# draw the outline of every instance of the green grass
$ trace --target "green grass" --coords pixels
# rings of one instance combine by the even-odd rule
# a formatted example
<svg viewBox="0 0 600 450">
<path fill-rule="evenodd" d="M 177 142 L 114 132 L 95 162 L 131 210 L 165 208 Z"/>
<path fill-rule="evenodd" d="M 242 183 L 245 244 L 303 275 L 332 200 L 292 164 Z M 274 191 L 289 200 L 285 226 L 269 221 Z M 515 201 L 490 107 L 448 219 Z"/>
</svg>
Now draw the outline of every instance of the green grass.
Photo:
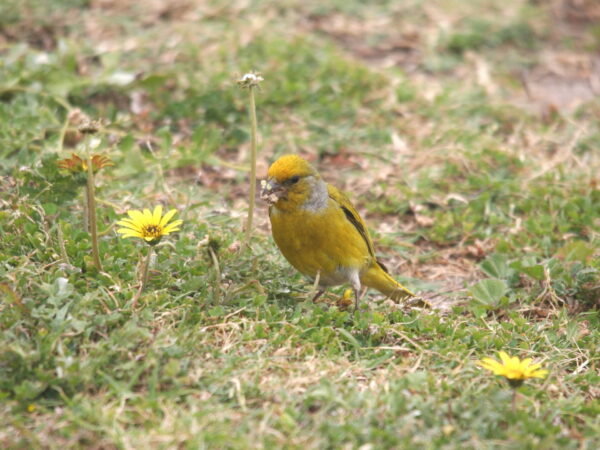
<svg viewBox="0 0 600 450">
<path fill-rule="evenodd" d="M 50 11 L 43 1 L 10 1 L 0 8 L 0 443 L 7 448 L 107 447 L 130 448 L 443 448 L 597 448 L 600 433 L 599 370 L 600 225 L 598 100 L 591 98 L 576 109 L 539 110 L 535 100 L 526 98 L 519 80 L 523 72 L 544 66 L 543 52 L 573 52 L 591 58 L 598 27 L 579 27 L 576 34 L 562 35 L 550 8 L 516 0 L 495 1 L 379 2 L 291 2 L 285 8 L 268 2 L 177 2 L 178 7 L 130 2 L 59 1 Z M 311 285 L 283 259 L 269 235 L 265 204 L 259 204 L 252 247 L 237 249 L 247 208 L 249 129 L 246 95 L 235 86 L 237 77 L 256 69 L 266 78 L 256 97 L 260 132 L 259 176 L 278 155 L 293 151 L 311 157 L 325 178 L 348 192 L 372 230 L 379 253 L 396 278 L 430 299 L 434 309 L 396 305 L 369 291 L 360 312 L 342 310 L 334 303 L 344 288 L 333 288 L 323 304 L 309 302 Z M 97 150 L 116 164 L 97 173 L 98 216 L 103 272 L 92 268 L 90 238 L 83 225 L 83 179 L 58 171 L 56 161 L 83 152 L 75 117 L 83 114 L 106 121 Z M 130 209 L 150 208 L 159 203 L 179 210 L 183 230 L 160 242 L 147 291 L 133 309 L 143 243 L 117 237 L 115 223 Z M 520 389 L 514 411 L 509 386 L 477 366 L 477 361 L 500 350 L 538 360 L 551 372 L 545 380 L 530 380 Z M 218 269 L 212 261 L 209 245 L 218 257 Z"/>
</svg>

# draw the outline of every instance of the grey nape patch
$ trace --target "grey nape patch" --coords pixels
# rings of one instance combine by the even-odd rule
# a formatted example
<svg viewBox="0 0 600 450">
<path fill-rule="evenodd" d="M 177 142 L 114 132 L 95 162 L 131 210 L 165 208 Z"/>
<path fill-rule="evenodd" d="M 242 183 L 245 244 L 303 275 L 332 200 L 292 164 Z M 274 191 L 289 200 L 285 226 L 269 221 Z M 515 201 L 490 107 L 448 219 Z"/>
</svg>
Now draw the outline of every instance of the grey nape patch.
<svg viewBox="0 0 600 450">
<path fill-rule="evenodd" d="M 323 210 L 327 207 L 329 197 L 326 183 L 319 178 L 312 176 L 308 176 L 305 180 L 309 183 L 310 189 L 310 195 L 306 202 L 302 206 L 303 209 L 313 212 L 319 212 Z"/>
</svg>

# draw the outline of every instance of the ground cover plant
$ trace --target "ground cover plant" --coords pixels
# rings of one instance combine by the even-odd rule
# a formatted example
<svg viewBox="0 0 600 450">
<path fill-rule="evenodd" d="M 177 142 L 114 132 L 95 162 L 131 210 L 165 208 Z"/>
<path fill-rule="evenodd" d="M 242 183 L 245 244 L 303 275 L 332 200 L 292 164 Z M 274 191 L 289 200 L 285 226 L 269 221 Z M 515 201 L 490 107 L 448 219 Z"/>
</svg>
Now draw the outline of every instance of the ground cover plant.
<svg viewBox="0 0 600 450">
<path fill-rule="evenodd" d="M 72 0 L 10 0 L 0 3 L 0 443 L 7 448 L 174 448 L 598 448 L 600 431 L 599 318 L 600 142 L 597 49 L 600 44 L 600 11 L 594 1 L 448 0 L 299 2 Z M 283 260 L 269 234 L 266 206 L 258 201 L 248 247 L 242 225 L 247 222 L 251 139 L 247 95 L 236 82 L 253 69 L 265 77 L 255 94 L 259 133 L 258 178 L 278 155 L 293 152 L 310 158 L 327 180 L 347 192 L 371 228 L 380 256 L 392 274 L 431 305 L 397 305 L 371 291 L 357 313 L 343 306 L 343 287 L 332 289 L 318 305 L 308 301 L 312 287 Z M 118 233 L 130 211 L 153 210 L 160 204 L 179 228 L 146 246 L 135 222 L 129 240 Z M 90 233 L 89 178 L 93 175 L 99 266 Z M 85 134 L 91 120 L 98 130 Z"/>
</svg>

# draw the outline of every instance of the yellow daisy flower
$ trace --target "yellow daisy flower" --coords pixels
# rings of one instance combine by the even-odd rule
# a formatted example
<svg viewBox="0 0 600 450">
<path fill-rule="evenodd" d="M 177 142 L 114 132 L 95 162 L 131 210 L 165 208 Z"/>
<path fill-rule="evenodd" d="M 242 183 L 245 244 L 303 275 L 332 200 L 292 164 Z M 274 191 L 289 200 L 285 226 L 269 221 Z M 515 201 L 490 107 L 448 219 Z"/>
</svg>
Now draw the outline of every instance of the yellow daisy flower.
<svg viewBox="0 0 600 450">
<path fill-rule="evenodd" d="M 532 364 L 532 359 L 528 358 L 521 360 L 517 357 L 512 357 L 503 351 L 498 352 L 501 362 L 499 362 L 491 358 L 483 358 L 478 364 L 482 367 L 491 371 L 496 375 L 502 376 L 506 378 L 511 386 L 516 387 L 520 386 L 526 379 L 533 378 L 544 378 L 548 374 L 548 370 L 540 369 L 541 363 Z"/>
<path fill-rule="evenodd" d="M 87 160 L 82 160 L 77 154 L 73 153 L 72 154 L 71 158 L 63 159 L 58 161 L 57 165 L 59 168 L 67 170 L 74 173 L 79 172 L 87 172 Z M 106 167 L 114 166 L 114 162 L 107 157 L 99 154 L 94 154 L 92 157 L 92 167 L 94 172 L 96 172 L 100 169 Z"/>
<path fill-rule="evenodd" d="M 162 212 L 162 205 L 157 205 L 152 213 L 148 208 L 142 211 L 134 210 L 128 211 L 129 218 L 123 219 L 116 223 L 124 227 L 116 231 L 121 234 L 123 238 L 134 237 L 138 237 L 145 240 L 149 245 L 155 245 L 160 241 L 162 237 L 178 230 L 183 221 L 181 220 L 176 220 L 170 223 L 169 222 L 178 211 L 175 209 L 168 211 L 163 217 Z"/>
</svg>

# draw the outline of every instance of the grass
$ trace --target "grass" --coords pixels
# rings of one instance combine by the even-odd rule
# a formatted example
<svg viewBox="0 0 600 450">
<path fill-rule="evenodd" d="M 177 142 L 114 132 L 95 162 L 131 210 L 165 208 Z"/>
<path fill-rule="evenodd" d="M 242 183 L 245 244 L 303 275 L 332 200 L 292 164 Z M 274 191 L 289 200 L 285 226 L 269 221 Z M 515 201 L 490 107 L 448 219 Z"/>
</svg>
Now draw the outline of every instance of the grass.
<svg viewBox="0 0 600 450">
<path fill-rule="evenodd" d="M 43 2 L 14 0 L 0 6 L 0 299 L 0 443 L 7 448 L 107 447 L 206 448 L 597 448 L 600 431 L 598 299 L 600 295 L 598 155 L 598 98 L 584 98 L 578 105 L 552 104 L 525 94 L 520 78 L 548 70 L 548 58 L 563 65 L 559 82 L 570 83 L 573 67 L 585 66 L 598 35 L 595 26 L 570 23 L 543 4 L 516 0 L 464 2 L 330 2 L 291 2 L 284 7 L 266 2 L 193 2 L 157 3 L 60 1 L 50 11 Z M 344 287 L 332 289 L 324 305 L 306 301 L 312 286 L 286 263 L 269 237 L 265 205 L 258 205 L 252 247 L 239 249 L 247 207 L 249 139 L 246 96 L 234 82 L 251 69 L 266 77 L 257 97 L 260 136 L 259 177 L 279 154 L 295 151 L 311 158 L 327 180 L 348 191 L 375 235 L 379 255 L 399 281 L 429 297 L 433 309 L 396 305 L 371 291 L 357 314 L 334 305 Z M 95 175 L 103 272 L 93 270 L 90 238 L 83 226 L 84 179 L 57 170 L 55 162 L 83 149 L 76 122 L 83 115 L 106 121 L 95 150 L 116 162 Z M 130 209 L 151 208 L 158 203 L 180 210 L 182 231 L 161 241 L 146 292 L 133 309 L 143 243 L 118 238 L 114 224 Z M 542 361 L 549 378 L 527 382 L 520 390 L 514 411 L 508 385 L 481 370 L 475 362 L 500 350 Z"/>
</svg>

